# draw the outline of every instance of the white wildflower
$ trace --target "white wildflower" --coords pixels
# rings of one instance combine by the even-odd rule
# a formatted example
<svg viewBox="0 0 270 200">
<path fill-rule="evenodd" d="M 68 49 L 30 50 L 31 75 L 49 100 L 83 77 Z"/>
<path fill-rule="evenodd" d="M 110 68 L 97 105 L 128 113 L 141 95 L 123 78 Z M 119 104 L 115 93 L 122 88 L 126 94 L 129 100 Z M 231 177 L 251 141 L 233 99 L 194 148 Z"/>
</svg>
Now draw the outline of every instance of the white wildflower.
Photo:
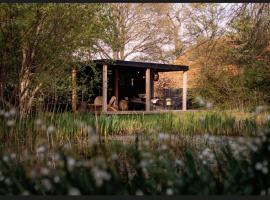
<svg viewBox="0 0 270 200">
<path fill-rule="evenodd" d="M 164 143 L 161 148 L 162 150 L 166 150 L 167 148 L 167 147 Z"/>
<path fill-rule="evenodd" d="M 195 99 L 199 104 L 201 106 L 205 105 L 205 103 L 203 99 L 201 98 L 203 97 L 197 96 Z"/>
<path fill-rule="evenodd" d="M 264 190 L 263 189 L 260 193 L 261 197 L 262 196 L 266 195 L 266 191 Z"/>
<path fill-rule="evenodd" d="M 141 190 L 137 190 L 136 193 L 137 196 L 141 196 L 144 195 L 142 191 Z"/>
<path fill-rule="evenodd" d="M 160 140 L 165 140 L 170 138 L 170 135 L 166 133 L 159 133 L 158 137 L 159 137 Z"/>
<path fill-rule="evenodd" d="M 143 141 L 143 143 L 145 146 L 149 146 L 150 142 L 148 140 L 144 140 L 146 141 Z"/>
<path fill-rule="evenodd" d="M 117 160 L 118 159 L 118 155 L 114 153 L 114 154 L 111 155 L 111 160 Z"/>
<path fill-rule="evenodd" d="M 76 162 L 73 158 L 69 157 L 67 160 L 67 165 L 69 170 L 73 170 L 75 166 Z"/>
<path fill-rule="evenodd" d="M 209 102 L 206 103 L 206 108 L 208 108 L 209 109 L 213 107 L 213 103 Z"/>
<path fill-rule="evenodd" d="M 148 163 L 147 164 L 147 160 L 141 160 L 140 165 L 142 167 L 146 167 Z"/>
<path fill-rule="evenodd" d="M 41 130 L 45 131 L 46 130 L 46 126 L 44 124 L 41 126 Z"/>
<path fill-rule="evenodd" d="M 166 194 L 169 195 L 173 195 L 173 189 L 172 188 L 168 188 L 166 191 Z"/>
<path fill-rule="evenodd" d="M 16 111 L 15 108 L 12 108 L 9 112 L 11 117 L 15 116 L 16 115 Z"/>
<path fill-rule="evenodd" d="M 13 152 L 10 156 L 12 160 L 13 158 L 13 161 L 16 157 L 16 154 L 14 153 Z"/>
<path fill-rule="evenodd" d="M 37 154 L 44 153 L 45 151 L 45 147 L 43 146 L 41 146 L 37 148 L 36 151 Z"/>
<path fill-rule="evenodd" d="M 42 184 L 46 190 L 51 190 L 52 189 L 52 185 L 49 179 L 44 179 L 40 182 L 42 182 Z"/>
<path fill-rule="evenodd" d="M 263 167 L 262 170 L 263 175 L 264 174 L 268 174 L 268 168 L 267 167 Z"/>
<path fill-rule="evenodd" d="M 9 118 L 10 117 L 10 113 L 9 112 L 5 112 L 4 115 L 5 118 Z"/>
<path fill-rule="evenodd" d="M 9 161 L 9 157 L 8 156 L 4 156 L 3 159 L 6 163 L 7 162 Z"/>
<path fill-rule="evenodd" d="M 55 130 L 55 127 L 53 125 L 49 125 L 48 129 L 47 127 L 47 132 L 48 134 L 52 134 Z"/>
<path fill-rule="evenodd" d="M 26 190 L 22 192 L 23 197 L 24 196 L 26 196 L 30 195 L 29 191 Z"/>
<path fill-rule="evenodd" d="M 70 187 L 68 191 L 68 194 L 71 195 L 76 195 L 76 196 L 81 194 L 79 190 L 78 189 L 74 187 Z"/>
<path fill-rule="evenodd" d="M 161 155 L 159 155 L 158 159 L 161 160 L 163 160 L 165 158 Z"/>
<path fill-rule="evenodd" d="M 36 119 L 35 121 L 35 125 L 39 126 L 42 125 L 42 120 L 40 119 Z"/>
<path fill-rule="evenodd" d="M 95 166 L 92 170 L 92 172 L 96 182 L 96 184 L 98 187 L 102 186 L 102 185 L 105 179 L 106 180 L 110 180 L 111 176 L 109 173 L 96 167 Z"/>
<path fill-rule="evenodd" d="M 46 176 L 48 175 L 50 171 L 49 170 L 48 168 L 42 167 L 40 171 L 41 175 Z"/>
<path fill-rule="evenodd" d="M 11 185 L 12 183 L 10 178 L 6 178 L 4 181 L 6 185 Z"/>
<path fill-rule="evenodd" d="M 5 112 L 4 110 L 0 110 L 0 116 L 4 116 Z"/>
<path fill-rule="evenodd" d="M 183 166 L 183 161 L 176 159 L 175 161 L 176 165 Z"/>
<path fill-rule="evenodd" d="M 7 121 L 7 126 L 11 127 L 15 125 L 15 120 L 11 120 L 11 119 Z"/>
<path fill-rule="evenodd" d="M 261 170 L 263 166 L 262 163 L 256 163 L 255 166 L 256 171 L 257 170 Z"/>
<path fill-rule="evenodd" d="M 267 107 L 265 106 L 257 106 L 253 114 L 256 115 L 257 115 L 264 111 Z"/>
<path fill-rule="evenodd" d="M 60 177 L 59 176 L 55 176 L 53 180 L 55 183 L 59 183 L 60 181 Z"/>
</svg>

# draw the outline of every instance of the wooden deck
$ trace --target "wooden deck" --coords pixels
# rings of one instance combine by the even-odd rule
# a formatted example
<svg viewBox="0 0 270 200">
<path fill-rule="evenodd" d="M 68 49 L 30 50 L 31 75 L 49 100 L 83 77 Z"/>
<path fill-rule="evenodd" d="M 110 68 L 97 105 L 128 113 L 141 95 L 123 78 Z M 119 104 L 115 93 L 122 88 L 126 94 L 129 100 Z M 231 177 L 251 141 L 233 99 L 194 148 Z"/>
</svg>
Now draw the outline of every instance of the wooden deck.
<svg viewBox="0 0 270 200">
<path fill-rule="evenodd" d="M 181 110 L 159 110 L 145 111 L 141 110 L 143 111 L 110 111 L 104 112 L 100 111 L 92 112 L 90 113 L 101 115 L 99 114 L 110 115 L 145 115 L 162 114 L 170 113 L 177 114 L 184 113 L 199 112 L 204 110 L 189 110 L 185 111 Z"/>
</svg>

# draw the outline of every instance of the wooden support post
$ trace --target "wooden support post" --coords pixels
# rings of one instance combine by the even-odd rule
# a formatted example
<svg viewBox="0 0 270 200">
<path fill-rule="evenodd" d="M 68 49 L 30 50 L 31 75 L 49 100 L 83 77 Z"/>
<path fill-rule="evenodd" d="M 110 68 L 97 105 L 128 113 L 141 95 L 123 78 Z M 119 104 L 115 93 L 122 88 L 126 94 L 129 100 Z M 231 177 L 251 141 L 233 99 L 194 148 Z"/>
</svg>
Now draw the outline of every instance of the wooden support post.
<svg viewBox="0 0 270 200">
<path fill-rule="evenodd" d="M 146 84 L 145 82 L 146 88 L 146 95 L 145 93 L 146 99 L 146 111 L 150 111 L 150 83 L 151 85 L 150 80 L 150 68 L 147 68 L 146 71 L 146 77 L 145 75 Z"/>
<path fill-rule="evenodd" d="M 103 65 L 102 78 L 102 111 L 105 112 L 107 111 L 107 83 L 108 85 L 107 81 L 108 83 L 107 76 L 107 71 L 108 71 L 107 67 L 108 69 L 107 65 Z"/>
<path fill-rule="evenodd" d="M 75 112 L 76 112 L 77 108 L 77 70 L 75 65 L 73 66 L 72 67 L 72 71 L 71 75 L 72 83 L 72 111 Z"/>
<path fill-rule="evenodd" d="M 119 72 L 118 68 L 115 68 L 115 74 L 114 89 L 114 95 L 116 98 L 116 104 L 118 107 L 119 97 Z"/>
<path fill-rule="evenodd" d="M 151 90 L 150 94 L 150 98 L 153 98 L 154 96 L 154 73 L 155 72 L 151 71 L 150 85 L 150 92 Z"/>
<path fill-rule="evenodd" d="M 182 96 L 183 94 L 182 99 L 182 110 L 185 111 L 187 110 L 187 90 L 188 82 L 187 71 L 183 71 L 183 92 Z"/>
</svg>

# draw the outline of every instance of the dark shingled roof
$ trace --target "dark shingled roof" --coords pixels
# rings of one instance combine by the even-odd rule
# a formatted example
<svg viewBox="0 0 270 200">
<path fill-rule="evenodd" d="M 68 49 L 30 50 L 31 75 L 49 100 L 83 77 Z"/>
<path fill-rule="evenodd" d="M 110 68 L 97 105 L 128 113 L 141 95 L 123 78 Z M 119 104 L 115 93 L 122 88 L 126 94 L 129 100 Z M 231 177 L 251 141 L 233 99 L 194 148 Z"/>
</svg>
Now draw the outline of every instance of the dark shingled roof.
<svg viewBox="0 0 270 200">
<path fill-rule="evenodd" d="M 138 68 L 147 68 L 154 69 L 160 71 L 166 72 L 167 71 L 185 71 L 189 70 L 189 66 L 182 65 L 164 64 L 158 63 L 140 62 L 131 61 L 115 60 L 101 59 L 99 60 L 94 60 L 93 62 L 97 64 L 97 66 L 101 66 L 105 64 L 106 64 L 109 66 L 127 67 Z"/>
</svg>

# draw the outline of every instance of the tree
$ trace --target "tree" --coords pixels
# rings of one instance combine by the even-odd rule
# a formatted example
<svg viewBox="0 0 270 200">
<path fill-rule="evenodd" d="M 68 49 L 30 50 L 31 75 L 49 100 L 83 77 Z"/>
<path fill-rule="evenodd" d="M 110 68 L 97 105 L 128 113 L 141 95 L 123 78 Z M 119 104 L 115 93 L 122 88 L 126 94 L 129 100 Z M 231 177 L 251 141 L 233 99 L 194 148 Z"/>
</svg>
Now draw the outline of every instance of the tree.
<svg viewBox="0 0 270 200">
<path fill-rule="evenodd" d="M 84 5 L 86 4 L 4 4 L 0 6 L 1 12 L 1 22 L 6 22 L 1 24 L 1 41 L 5 43 L 3 51 L 1 51 L 1 56 L 3 57 L 1 76 L 8 73 L 15 75 L 11 82 L 19 93 L 18 102 L 21 116 L 26 116 L 31 109 L 35 95 L 43 88 L 43 91 L 50 88 L 51 89 L 50 85 L 57 82 L 50 80 L 60 80 L 71 75 L 64 70 L 70 64 L 82 59 L 79 52 L 94 51 L 93 46 L 95 42 L 96 35 L 99 35 L 97 27 L 99 22 L 95 17 L 95 12 L 99 12 L 103 7 L 98 4 Z M 2 91 L 7 81 L 1 81 Z M 10 48 L 10 54 L 5 50 Z M 60 74 L 55 72 L 63 72 Z M 59 75 L 64 75 L 60 78 Z"/>
<path fill-rule="evenodd" d="M 102 58 L 129 60 L 133 59 L 137 60 L 140 59 L 136 56 L 144 57 L 146 59 L 154 59 L 150 57 L 157 57 L 156 54 L 161 55 L 161 47 L 168 42 L 168 38 L 164 32 L 165 27 L 163 25 L 164 20 L 164 16 L 160 15 L 161 9 L 160 5 L 148 4 L 130 4 L 120 3 L 118 4 L 111 4 L 108 9 L 111 10 L 107 16 L 100 16 L 100 18 L 107 18 L 107 23 L 104 23 L 103 29 L 103 33 L 102 38 L 98 41 L 100 42 L 96 45 L 96 49 L 99 50 L 98 55 Z"/>
</svg>

